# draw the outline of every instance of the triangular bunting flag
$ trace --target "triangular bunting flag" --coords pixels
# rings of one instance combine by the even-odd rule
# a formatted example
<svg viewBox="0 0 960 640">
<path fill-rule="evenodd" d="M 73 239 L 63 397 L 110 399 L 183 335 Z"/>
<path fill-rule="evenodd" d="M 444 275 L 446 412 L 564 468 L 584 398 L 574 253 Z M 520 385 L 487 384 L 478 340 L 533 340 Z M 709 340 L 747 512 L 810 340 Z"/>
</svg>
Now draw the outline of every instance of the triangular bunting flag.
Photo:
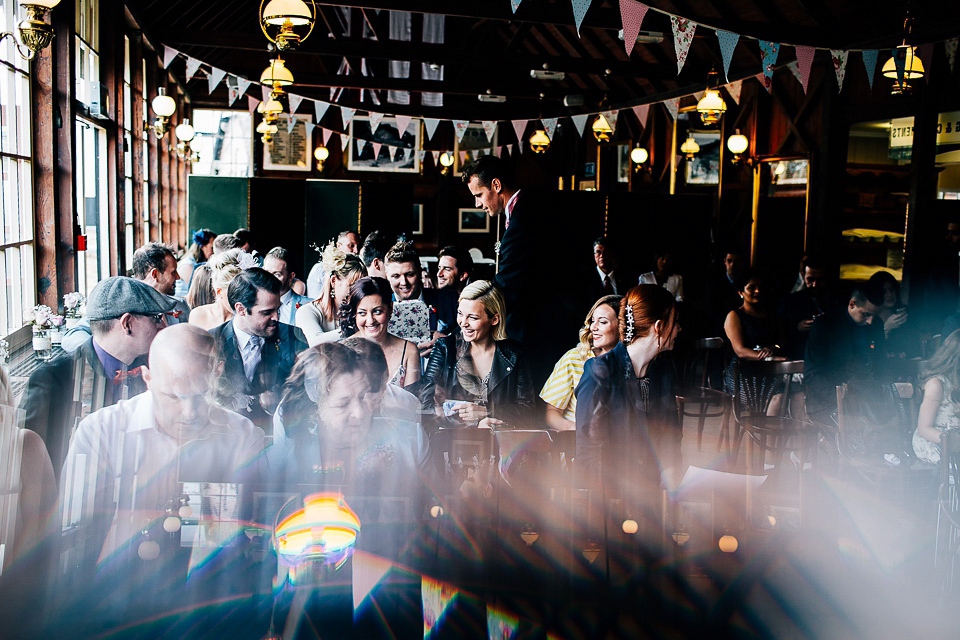
<svg viewBox="0 0 960 640">
<path fill-rule="evenodd" d="M 602 114 L 610 126 L 612 131 L 612 135 L 616 132 L 616 127 L 619 111 L 615 110 L 611 110 L 605 111 Z"/>
<path fill-rule="evenodd" d="M 364 149 L 367 143 L 365 140 L 360 139 L 356 139 L 357 157 L 361 157 Z"/>
<path fill-rule="evenodd" d="M 956 56 L 958 47 L 958 43 L 960 43 L 960 37 L 954 37 L 944 41 L 945 50 L 951 73 L 954 71 Z"/>
<path fill-rule="evenodd" d="M 186 77 L 187 81 L 193 78 L 200 66 L 201 62 L 200 60 L 187 56 L 186 67 Z"/>
<path fill-rule="evenodd" d="M 401 139 L 408 127 L 411 121 L 411 117 L 407 116 L 400 115 L 396 115 L 395 118 L 399 136 Z"/>
<path fill-rule="evenodd" d="M 421 165 L 424 163 L 427 151 L 425 150 L 419 150 L 418 154 L 418 158 Z M 393 156 L 392 147 L 387 146 L 389 150 L 390 148 L 391 159 Z"/>
<path fill-rule="evenodd" d="M 178 51 L 168 46 L 164 45 L 163 60 L 163 68 L 166 69 L 172 61 L 178 54 Z"/>
<path fill-rule="evenodd" d="M 315 122 L 319 124 L 326 112 L 330 106 L 330 104 L 325 102 L 319 101 L 314 101 L 315 117 Z"/>
<path fill-rule="evenodd" d="M 672 118 L 675 120 L 677 119 L 679 111 L 679 98 L 674 98 L 662 102 Z"/>
<path fill-rule="evenodd" d="M 516 12 L 522 1 L 523 0 L 510 0 L 511 8 L 514 14 Z"/>
<path fill-rule="evenodd" d="M 512 124 L 515 130 L 516 135 L 518 143 L 522 145 L 523 141 L 523 137 L 527 126 L 527 120 L 512 120 Z"/>
<path fill-rule="evenodd" d="M 578 37 L 580 30 L 584 18 L 591 4 L 591 0 L 572 0 L 572 5 Z"/>
<path fill-rule="evenodd" d="M 262 95 L 262 101 L 267 103 L 270 99 L 272 90 L 269 86 L 261 85 Z"/>
<path fill-rule="evenodd" d="M 286 128 L 288 135 L 292 132 L 295 127 L 297 123 L 297 119 L 292 116 L 287 116 L 287 124 Z"/>
<path fill-rule="evenodd" d="M 389 561 L 365 552 L 356 552 L 354 556 L 352 569 L 353 599 L 354 610 L 359 609 L 363 601 L 380 582 L 383 577 L 394 565 Z"/>
<path fill-rule="evenodd" d="M 372 134 L 376 132 L 385 114 L 373 112 L 369 112 L 370 129 Z"/>
<path fill-rule="evenodd" d="M 580 136 L 582 137 L 585 129 L 585 125 L 590 114 L 581 114 L 579 115 L 570 116 Z"/>
<path fill-rule="evenodd" d="M 238 93 L 237 97 L 243 96 L 246 92 L 249 87 L 252 83 L 251 81 L 244 78 L 237 76 L 238 89 Z"/>
<path fill-rule="evenodd" d="M 762 52 L 762 83 L 769 93 L 772 88 L 772 78 L 779 51 L 780 44 L 767 41 L 758 41 Z"/>
<path fill-rule="evenodd" d="M 553 140 L 558 121 L 558 118 L 546 118 L 541 120 L 546 134 L 551 141 Z"/>
<path fill-rule="evenodd" d="M 303 100 L 303 97 L 298 95 L 292 94 L 288 94 L 288 98 L 289 110 L 291 114 L 295 113 Z"/>
<path fill-rule="evenodd" d="M 349 138 L 346 133 L 341 133 L 337 135 L 339 135 L 341 144 L 341 148 L 344 153 L 349 145 Z"/>
<path fill-rule="evenodd" d="M 650 104 L 645 104 L 643 105 L 639 105 L 632 107 L 633 110 L 641 127 L 645 129 L 647 125 L 648 120 L 650 111 Z"/>
<path fill-rule="evenodd" d="M 799 67 L 799 63 L 796 61 L 792 61 L 785 66 L 790 71 L 797 81 L 797 82 L 801 82 L 801 76 Z"/>
<path fill-rule="evenodd" d="M 228 81 L 228 105 L 232 106 L 240 94 L 238 87 L 235 85 L 231 85 Z"/>
<path fill-rule="evenodd" d="M 438 150 L 432 150 L 431 152 L 433 159 L 434 164 L 435 166 L 439 166 L 439 157 L 441 152 Z"/>
<path fill-rule="evenodd" d="M 439 123 L 438 119 L 425 118 L 424 123 L 427 135 L 428 140 L 431 140 L 436 130 Z"/>
<path fill-rule="evenodd" d="M 905 67 L 905 55 L 899 48 L 895 47 L 891 50 L 891 55 L 894 60 L 897 73 L 897 81 L 902 86 L 904 81 Z"/>
<path fill-rule="evenodd" d="M 252 96 L 248 96 L 248 110 L 252 113 L 257 107 L 261 102 Z"/>
<path fill-rule="evenodd" d="M 328 143 L 333 131 L 329 129 L 325 128 L 321 128 L 322 130 L 321 134 L 322 140 L 324 146 L 328 146 Z"/>
<path fill-rule="evenodd" d="M 380 150 L 382 146 L 382 143 L 373 142 L 372 144 L 374 156 L 374 160 L 375 159 L 379 157 Z"/>
<path fill-rule="evenodd" d="M 816 51 L 814 47 L 804 46 L 797 45 L 795 49 L 797 59 L 799 74 L 799 78 L 805 93 L 807 92 L 809 78 Z"/>
<path fill-rule="evenodd" d="M 917 56 L 923 64 L 926 71 L 924 75 L 925 80 L 929 83 L 931 74 L 930 71 L 932 69 L 933 43 L 925 43 L 916 47 L 916 54 Z"/>
<path fill-rule="evenodd" d="M 729 82 L 729 70 L 733 54 L 740 37 L 738 34 L 731 32 L 719 30 L 715 32 L 718 39 L 721 51 L 725 77 Z"/>
<path fill-rule="evenodd" d="M 468 155 L 467 151 L 461 151 L 460 150 L 459 155 L 461 166 L 467 164 L 468 160 Z"/>
<path fill-rule="evenodd" d="M 307 141 L 312 141 L 312 135 L 314 130 L 316 126 L 313 122 L 305 122 L 305 137 Z"/>
<path fill-rule="evenodd" d="M 832 61 L 836 73 L 838 84 L 838 91 L 842 90 L 842 88 L 849 52 L 845 50 L 831 50 Z"/>
<path fill-rule="evenodd" d="M 732 99 L 739 105 L 742 88 L 742 80 L 738 80 L 725 86 Z"/>
<path fill-rule="evenodd" d="M 497 125 L 496 121 L 482 121 L 482 127 L 486 136 L 488 143 L 492 143 L 492 139 L 496 130 Z"/>
<path fill-rule="evenodd" d="M 457 141 L 461 142 L 469 125 L 469 121 L 459 120 L 451 120 L 454 127 Z"/>
<path fill-rule="evenodd" d="M 502 156 L 503 152 L 503 146 L 497 146 L 495 150 L 495 155 L 499 158 Z"/>
<path fill-rule="evenodd" d="M 356 109 L 343 106 L 340 107 L 341 112 L 341 116 L 343 125 L 346 128 L 355 116 L 357 110 Z"/>
<path fill-rule="evenodd" d="M 505 145 L 508 154 L 512 156 L 513 152 L 513 145 L 512 143 L 510 144 Z"/>
<path fill-rule="evenodd" d="M 705 93 L 704 91 L 698 91 L 693 94 L 693 96 L 697 103 L 702 99 Z"/>
<path fill-rule="evenodd" d="M 208 78 L 208 93 L 212 93 L 223 79 L 226 75 L 226 71 L 213 67 Z"/>
<path fill-rule="evenodd" d="M 620 6 L 624 36 L 624 43 L 627 56 L 629 57 L 635 44 L 645 16 L 649 8 L 647 5 L 633 0 L 620 0 Z"/>
<path fill-rule="evenodd" d="M 678 75 L 683 68 L 696 28 L 696 23 L 690 21 L 686 19 L 675 16 L 671 16 L 671 22 L 673 33 L 678 66 Z"/>
<path fill-rule="evenodd" d="M 861 53 L 868 80 L 871 91 L 872 90 L 879 50 L 863 50 Z"/>
</svg>

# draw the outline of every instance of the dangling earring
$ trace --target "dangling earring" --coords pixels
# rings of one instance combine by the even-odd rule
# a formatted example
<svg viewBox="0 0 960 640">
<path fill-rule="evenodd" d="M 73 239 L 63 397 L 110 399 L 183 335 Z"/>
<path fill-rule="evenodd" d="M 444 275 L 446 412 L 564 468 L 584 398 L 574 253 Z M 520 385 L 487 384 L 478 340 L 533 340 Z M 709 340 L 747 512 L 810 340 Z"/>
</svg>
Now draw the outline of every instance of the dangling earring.
<svg viewBox="0 0 960 640">
<path fill-rule="evenodd" d="M 661 349 L 661 337 L 658 333 L 658 353 Z"/>
</svg>

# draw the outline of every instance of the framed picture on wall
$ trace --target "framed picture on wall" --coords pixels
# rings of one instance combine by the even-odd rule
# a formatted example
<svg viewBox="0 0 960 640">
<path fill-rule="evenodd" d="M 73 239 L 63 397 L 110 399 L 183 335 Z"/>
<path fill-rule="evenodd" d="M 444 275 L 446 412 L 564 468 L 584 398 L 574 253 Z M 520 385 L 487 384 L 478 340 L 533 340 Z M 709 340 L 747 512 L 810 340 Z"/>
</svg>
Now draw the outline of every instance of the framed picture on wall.
<svg viewBox="0 0 960 640">
<path fill-rule="evenodd" d="M 307 123 L 311 123 L 313 119 L 311 115 L 299 115 L 281 114 L 278 123 L 278 131 L 274 135 L 271 143 L 263 145 L 263 169 L 268 170 L 299 171 L 307 172 L 311 171 L 312 154 L 312 142 L 307 138 L 306 127 Z M 291 117 L 297 122 L 290 128 Z"/>
<path fill-rule="evenodd" d="M 685 160 L 685 179 L 687 184 L 696 185 L 717 185 L 719 181 L 719 170 L 721 138 L 719 132 L 693 132 L 693 136 L 700 147 L 700 151 L 690 160 Z"/>
<path fill-rule="evenodd" d="M 630 156 L 631 146 L 626 144 L 617 145 L 617 181 L 620 183 L 629 183 L 631 165 Z"/>
<path fill-rule="evenodd" d="M 347 163 L 347 171 L 354 171 L 420 173 L 419 151 L 421 143 L 421 128 L 419 119 L 412 119 L 403 134 L 399 133 L 396 118 L 384 117 L 374 133 L 369 117 L 358 116 L 352 119 L 349 126 L 350 142 L 348 146 Z M 358 141 L 362 141 L 362 149 L 358 149 Z"/>
<path fill-rule="evenodd" d="M 458 222 L 458 232 L 463 233 L 485 233 L 490 231 L 490 218 L 483 209 L 471 208 L 460 208 L 458 212 L 459 213 Z"/>
<path fill-rule="evenodd" d="M 470 123 L 464 134 L 462 141 L 455 140 L 454 153 L 454 175 L 460 176 L 464 164 L 477 160 L 481 154 L 493 154 L 498 142 L 498 133 L 496 129 L 489 141 L 481 123 Z M 461 158 L 461 152 L 465 152 L 466 156 L 465 161 Z"/>
<path fill-rule="evenodd" d="M 424 231 L 423 228 L 423 214 L 424 204 L 413 204 L 413 212 L 411 224 L 412 232 L 413 235 L 422 235 Z"/>
</svg>

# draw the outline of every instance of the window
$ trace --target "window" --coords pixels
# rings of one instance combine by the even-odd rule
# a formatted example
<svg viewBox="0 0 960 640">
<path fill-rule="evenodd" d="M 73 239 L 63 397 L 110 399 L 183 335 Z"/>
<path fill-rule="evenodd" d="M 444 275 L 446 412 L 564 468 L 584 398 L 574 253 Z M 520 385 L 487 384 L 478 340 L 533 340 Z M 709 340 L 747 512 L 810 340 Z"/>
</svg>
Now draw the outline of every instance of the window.
<svg viewBox="0 0 960 640">
<path fill-rule="evenodd" d="M 75 81 L 75 91 L 77 100 L 89 107 L 98 97 L 99 87 L 99 31 L 97 17 L 99 9 L 99 0 L 76 0 L 76 17 L 75 62 L 76 66 Z"/>
<path fill-rule="evenodd" d="M 130 39 L 124 35 L 124 66 L 122 86 L 123 113 L 122 132 L 122 142 L 124 153 L 123 173 L 124 206 L 125 263 L 128 268 L 132 265 L 134 248 L 133 191 L 133 144 L 131 131 L 133 119 L 131 111 L 133 100 L 131 83 L 132 79 Z"/>
<path fill-rule="evenodd" d="M 251 114 L 247 111 L 227 111 L 204 109 L 193 109 L 193 116 L 196 135 L 191 144 L 192 149 L 199 153 L 199 161 L 193 164 L 191 173 L 195 175 L 247 177 L 252 175 L 252 127 Z"/>
<path fill-rule="evenodd" d="M 7 37 L 0 46 L 0 174 L 3 178 L 0 192 L 0 281 L 5 289 L 0 310 L 0 328 L 5 336 L 20 328 L 24 321 L 24 311 L 36 304 L 34 241 L 33 177 L 31 159 L 31 101 L 29 81 L 29 63 L 20 58 L 11 39 Z M 25 17 L 18 3 L 3 1 L 0 5 L 0 31 L 15 30 L 17 23 Z"/>
</svg>

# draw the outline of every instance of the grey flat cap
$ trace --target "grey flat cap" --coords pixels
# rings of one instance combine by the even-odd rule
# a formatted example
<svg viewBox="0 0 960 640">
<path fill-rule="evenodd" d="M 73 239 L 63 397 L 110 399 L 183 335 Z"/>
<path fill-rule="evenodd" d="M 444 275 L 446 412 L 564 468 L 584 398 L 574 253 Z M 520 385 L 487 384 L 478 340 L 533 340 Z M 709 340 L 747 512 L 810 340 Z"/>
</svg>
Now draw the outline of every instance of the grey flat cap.
<svg viewBox="0 0 960 640">
<path fill-rule="evenodd" d="M 169 311 L 176 305 L 176 300 L 160 293 L 148 285 L 138 280 L 122 276 L 115 276 L 106 279 L 97 284 L 91 292 L 86 306 L 87 316 L 90 320 L 103 320 L 117 318 L 126 313 L 148 315 Z"/>
</svg>

